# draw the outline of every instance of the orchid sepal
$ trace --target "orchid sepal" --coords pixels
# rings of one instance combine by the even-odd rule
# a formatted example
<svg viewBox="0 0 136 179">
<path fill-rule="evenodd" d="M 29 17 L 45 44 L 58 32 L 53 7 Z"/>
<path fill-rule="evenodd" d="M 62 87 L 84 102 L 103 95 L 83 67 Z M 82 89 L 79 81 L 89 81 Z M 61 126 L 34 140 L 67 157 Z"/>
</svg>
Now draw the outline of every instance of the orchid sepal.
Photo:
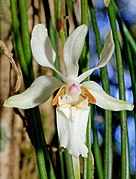
<svg viewBox="0 0 136 179">
<path fill-rule="evenodd" d="M 98 63 L 97 66 L 83 73 L 78 77 L 77 78 L 79 82 L 81 82 L 87 77 L 92 74 L 94 70 L 101 68 L 107 65 L 107 64 L 111 58 L 114 50 L 114 44 L 112 34 L 110 30 L 108 34 L 106 37 L 106 39 L 104 43 L 104 46 L 100 55 L 100 58 Z"/>
<path fill-rule="evenodd" d="M 32 83 L 30 87 L 20 94 L 9 97 L 4 103 L 4 106 L 7 107 L 14 107 L 22 109 L 27 109 L 32 108 L 39 105 L 48 100 L 53 93 L 64 84 L 55 78 L 55 77 L 47 75 L 45 76 L 41 76 L 35 79 L 33 83 Z"/>
<path fill-rule="evenodd" d="M 65 83 L 66 81 L 67 83 L 67 77 L 65 75 L 58 71 L 54 65 L 55 60 L 56 58 L 56 54 L 53 48 L 50 40 L 48 34 L 47 29 L 44 24 L 38 24 L 36 25 L 35 25 L 32 32 L 31 43 L 31 47 L 33 55 L 37 63 L 41 65 L 41 66 L 48 67 L 55 71 L 55 72 L 59 74 L 59 75 Z"/>
<path fill-rule="evenodd" d="M 87 27 L 84 23 L 83 25 L 82 25 L 75 29 L 72 33 L 67 39 L 64 45 L 64 51 L 63 56 L 64 54 L 64 61 L 67 73 L 67 76 L 71 79 L 73 77 L 77 77 L 78 75 L 79 66 L 78 63 L 83 47 L 88 28 Z"/>
<path fill-rule="evenodd" d="M 86 81 L 88 82 L 83 82 L 83 85 L 87 86 L 86 87 L 90 92 L 96 99 L 96 105 L 104 109 L 109 110 L 116 111 L 127 110 L 131 110 L 129 111 L 133 110 L 134 106 L 135 105 L 133 105 L 122 100 L 121 100 L 114 98 L 106 93 L 99 84 L 98 84 L 93 81 Z"/>
</svg>

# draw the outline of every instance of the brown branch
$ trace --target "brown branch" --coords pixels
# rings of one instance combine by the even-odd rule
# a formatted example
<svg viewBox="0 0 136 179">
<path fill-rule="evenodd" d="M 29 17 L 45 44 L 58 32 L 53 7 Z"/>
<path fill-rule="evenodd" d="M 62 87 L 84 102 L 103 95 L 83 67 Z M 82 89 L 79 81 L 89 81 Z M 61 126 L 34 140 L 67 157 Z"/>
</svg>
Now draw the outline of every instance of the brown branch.
<svg viewBox="0 0 136 179">
<path fill-rule="evenodd" d="M 13 69 L 17 76 L 17 79 L 15 88 L 15 92 L 19 91 L 20 88 L 23 80 L 21 71 L 20 70 L 17 66 L 12 56 L 14 55 L 8 51 L 8 49 L 3 41 L 0 40 L 0 47 L 3 51 L 6 57 L 7 56 L 9 60 L 9 61 L 11 64 Z"/>
</svg>

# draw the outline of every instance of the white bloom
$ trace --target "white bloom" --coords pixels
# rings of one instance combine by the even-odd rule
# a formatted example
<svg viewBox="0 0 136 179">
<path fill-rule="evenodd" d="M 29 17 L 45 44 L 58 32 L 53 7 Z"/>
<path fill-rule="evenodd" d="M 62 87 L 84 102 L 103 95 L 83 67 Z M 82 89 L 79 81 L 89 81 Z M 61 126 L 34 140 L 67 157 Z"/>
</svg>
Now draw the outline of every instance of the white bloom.
<svg viewBox="0 0 136 179">
<path fill-rule="evenodd" d="M 5 107 L 15 107 L 23 109 L 33 108 L 48 100 L 51 95 L 58 89 L 59 89 L 58 93 L 54 98 L 52 102 L 53 105 L 57 105 L 56 111 L 57 115 L 57 123 L 58 133 L 60 141 L 60 145 L 65 148 L 67 148 L 70 154 L 77 158 L 81 155 L 84 157 L 87 157 L 88 150 L 85 144 L 86 129 L 88 120 L 89 110 L 88 104 L 90 103 L 95 104 L 104 109 L 117 111 L 124 110 L 132 110 L 134 106 L 124 101 L 118 100 L 110 96 L 106 93 L 103 90 L 98 84 L 93 81 L 81 82 L 95 70 L 105 66 L 111 58 L 114 49 L 114 45 L 111 32 L 107 36 L 98 64 L 95 68 L 89 70 L 78 76 L 78 61 L 81 54 L 84 43 L 85 37 L 87 33 L 87 25 L 82 25 L 75 29 L 75 30 L 68 38 L 64 46 L 64 60 L 67 72 L 67 77 L 55 68 L 54 63 L 56 55 L 52 47 L 47 31 L 44 24 L 37 24 L 34 28 L 32 33 L 31 44 L 32 52 L 35 59 L 40 65 L 48 67 L 52 69 L 59 74 L 63 82 L 52 76 L 41 76 L 36 79 L 29 88 L 22 93 L 11 97 L 6 100 L 4 104 Z"/>
</svg>

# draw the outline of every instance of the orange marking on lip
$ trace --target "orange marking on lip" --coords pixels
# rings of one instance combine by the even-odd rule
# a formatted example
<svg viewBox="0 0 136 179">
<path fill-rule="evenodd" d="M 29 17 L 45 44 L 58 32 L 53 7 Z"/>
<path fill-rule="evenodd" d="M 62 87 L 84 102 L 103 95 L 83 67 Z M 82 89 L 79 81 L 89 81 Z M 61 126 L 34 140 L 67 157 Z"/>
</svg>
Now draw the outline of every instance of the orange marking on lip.
<svg viewBox="0 0 136 179">
<path fill-rule="evenodd" d="M 80 87 L 82 91 L 82 93 L 80 94 L 85 100 L 88 96 L 88 103 L 96 104 L 94 103 L 96 103 L 96 99 L 89 91 L 84 85 L 81 85 Z"/>
<path fill-rule="evenodd" d="M 58 101 L 58 97 L 64 92 L 65 94 L 66 90 L 66 86 L 64 84 L 59 90 L 55 97 L 53 98 L 52 103 L 53 107 L 55 105 L 57 105 Z"/>
</svg>

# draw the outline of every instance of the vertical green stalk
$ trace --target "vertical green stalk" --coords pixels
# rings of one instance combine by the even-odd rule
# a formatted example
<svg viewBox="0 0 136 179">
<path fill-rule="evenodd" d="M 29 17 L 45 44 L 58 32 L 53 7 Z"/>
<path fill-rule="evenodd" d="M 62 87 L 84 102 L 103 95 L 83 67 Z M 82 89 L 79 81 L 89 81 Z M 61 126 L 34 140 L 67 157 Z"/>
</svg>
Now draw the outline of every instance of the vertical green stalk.
<svg viewBox="0 0 136 179">
<path fill-rule="evenodd" d="M 123 29 L 127 39 L 129 43 L 135 54 L 136 54 L 136 42 L 133 38 L 131 34 L 128 30 L 125 24 L 123 23 L 122 22 Z"/>
<path fill-rule="evenodd" d="M 16 5 L 15 0 L 10 0 L 11 15 L 12 17 L 12 25 L 14 33 L 15 43 L 17 51 L 17 56 L 18 54 L 20 64 L 22 68 L 22 72 L 25 80 L 26 78 L 27 80 L 27 78 L 29 75 L 27 67 L 25 60 L 24 53 L 23 54 L 23 49 L 20 36 L 19 27 L 19 22 L 17 16 Z"/>
<path fill-rule="evenodd" d="M 27 17 L 26 4 L 25 0 L 19 0 L 19 10 L 21 17 L 21 24 L 22 38 L 22 42 L 24 55 L 27 66 L 29 73 L 31 80 L 32 82 L 34 79 L 34 77 L 32 63 L 32 56 L 30 44 L 30 37 L 28 29 L 28 21 Z"/>
<path fill-rule="evenodd" d="M 74 179 L 80 179 L 80 159 L 78 158 L 76 158 L 72 156 L 73 167 L 74 173 Z"/>
<path fill-rule="evenodd" d="M 65 21 L 63 17 L 61 17 L 61 14 L 63 5 L 61 0 L 58 0 L 57 3 L 57 26 L 58 32 L 62 42 L 62 44 L 64 44 L 66 40 L 65 29 L 64 31 Z M 64 8 L 63 11 L 65 12 Z"/>
<path fill-rule="evenodd" d="M 88 25 L 88 1 L 86 0 L 81 0 L 81 23 L 84 24 Z"/>
<path fill-rule="evenodd" d="M 64 154 L 66 167 L 67 177 L 69 179 L 74 179 L 74 174 L 73 165 L 72 158 L 68 152 L 67 149 L 65 149 Z"/>
<path fill-rule="evenodd" d="M 119 83 L 119 95 L 121 100 L 124 100 L 125 96 L 124 81 L 124 76 L 123 78 L 124 73 L 123 70 L 122 59 L 120 47 L 117 30 L 116 23 L 116 19 L 114 13 L 114 11 L 112 5 L 112 1 L 111 1 L 108 8 L 108 11 L 111 25 L 113 36 L 114 41 L 115 45 L 116 60 L 117 66 L 118 79 Z M 121 119 L 121 126 L 122 128 L 121 135 L 122 133 L 121 138 L 121 178 L 124 179 L 128 179 L 130 177 L 129 168 L 129 156 L 128 158 L 129 153 L 128 148 L 129 150 L 128 143 L 128 135 L 127 130 L 126 115 L 126 111 L 121 111 L 120 115 Z"/>
<path fill-rule="evenodd" d="M 65 179 L 65 175 L 64 162 L 64 156 L 62 151 L 59 151 L 59 157 L 58 155 L 59 159 L 59 163 L 56 164 L 58 165 L 57 168 L 58 170 L 56 171 L 59 171 L 59 176 L 61 179 Z"/>
<path fill-rule="evenodd" d="M 97 174 L 99 179 L 103 179 L 103 177 L 104 179 L 103 174 L 102 159 L 100 150 L 99 146 L 98 137 L 97 131 L 94 124 L 94 115 L 92 119 L 92 123 L 93 137 L 93 150 L 95 162 Z"/>
<path fill-rule="evenodd" d="M 72 0 L 66 0 L 67 3 L 70 11 L 72 15 L 75 27 L 77 27 L 78 24 L 77 23 L 76 16 L 74 11 L 73 2 Z"/>
<path fill-rule="evenodd" d="M 36 109 L 27 110 L 30 112 L 30 118 L 28 119 L 29 123 L 28 121 L 28 126 L 29 134 L 31 138 L 31 141 L 35 148 L 36 154 L 37 163 L 38 167 L 39 175 L 41 179 L 48 179 L 46 169 L 45 160 L 45 156 L 43 147 L 45 147 L 43 141 L 42 137 L 41 136 L 41 131 L 42 133 L 41 129 L 42 129 L 40 125 L 40 121 L 38 122 L 36 121 L 41 119 L 39 117 L 38 113 L 38 109 L 34 108 Z"/>
<path fill-rule="evenodd" d="M 88 153 L 87 168 L 87 173 L 86 178 L 88 178 L 93 179 L 94 177 L 94 160 L 92 154 L 91 145 L 92 141 L 91 143 L 90 131 L 92 134 L 91 130 L 92 132 L 92 124 L 91 126 L 92 122 L 92 119 L 94 119 L 94 106 L 92 105 L 90 105 L 90 113 L 88 122 L 87 131 L 87 139 Z"/>
<path fill-rule="evenodd" d="M 86 38 L 87 39 L 84 44 L 84 45 L 80 59 L 82 60 L 80 61 L 81 63 L 82 72 L 86 71 L 89 67 L 88 62 L 89 64 L 89 55 L 88 57 L 89 53 L 88 54 L 89 50 L 89 45 L 88 34 Z M 88 4 L 87 0 L 81 0 L 81 24 L 86 24 L 88 27 Z"/>
<path fill-rule="evenodd" d="M 129 42 L 129 41 L 125 35 L 124 37 L 125 43 L 124 41 L 125 54 L 128 61 L 130 74 L 131 77 L 132 87 L 134 102 L 134 107 L 135 105 L 134 112 L 134 116 L 135 130 L 136 131 L 136 79 L 134 67 L 134 61 L 133 61 L 130 47 L 131 45 Z M 136 139 L 135 141 L 135 149 L 136 147 Z M 135 152 L 135 157 L 136 155 L 136 150 Z M 135 134 L 135 139 L 136 137 L 136 133 Z M 136 162 L 135 165 L 136 167 Z"/>
<path fill-rule="evenodd" d="M 91 136 L 90 138 L 91 134 L 91 127 L 92 119 L 94 119 L 94 106 L 92 105 L 90 105 L 90 111 L 87 125 L 86 138 L 86 142 L 88 149 L 88 157 L 86 158 L 84 158 L 84 163 L 83 174 L 83 178 L 85 179 L 89 179 L 87 178 L 92 179 L 94 178 L 94 163 L 92 155 L 91 146 Z"/>
<path fill-rule="evenodd" d="M 131 79 L 132 84 L 132 88 L 134 99 L 134 106 L 136 103 L 136 79 L 134 65 L 134 60 L 133 62 L 131 51 L 129 42 L 125 34 L 124 34 L 123 38 L 124 36 L 124 47 L 126 58 L 128 61 L 129 68 Z"/>
<path fill-rule="evenodd" d="M 105 109 L 105 145 L 104 162 L 104 177 L 105 179 L 109 179 L 112 178 L 112 146 L 112 124 L 111 111 L 106 111 Z M 98 27 L 95 15 L 95 11 L 93 7 L 92 3 L 90 3 L 90 10 L 92 21 L 93 26 L 96 40 L 97 47 L 98 53 L 98 57 L 100 57 L 100 54 L 102 50 L 102 44 Z M 108 72 L 106 67 L 105 67 L 100 70 L 100 72 L 102 81 L 102 85 L 105 91 L 109 94 L 110 92 L 110 87 L 108 77 Z"/>
</svg>

